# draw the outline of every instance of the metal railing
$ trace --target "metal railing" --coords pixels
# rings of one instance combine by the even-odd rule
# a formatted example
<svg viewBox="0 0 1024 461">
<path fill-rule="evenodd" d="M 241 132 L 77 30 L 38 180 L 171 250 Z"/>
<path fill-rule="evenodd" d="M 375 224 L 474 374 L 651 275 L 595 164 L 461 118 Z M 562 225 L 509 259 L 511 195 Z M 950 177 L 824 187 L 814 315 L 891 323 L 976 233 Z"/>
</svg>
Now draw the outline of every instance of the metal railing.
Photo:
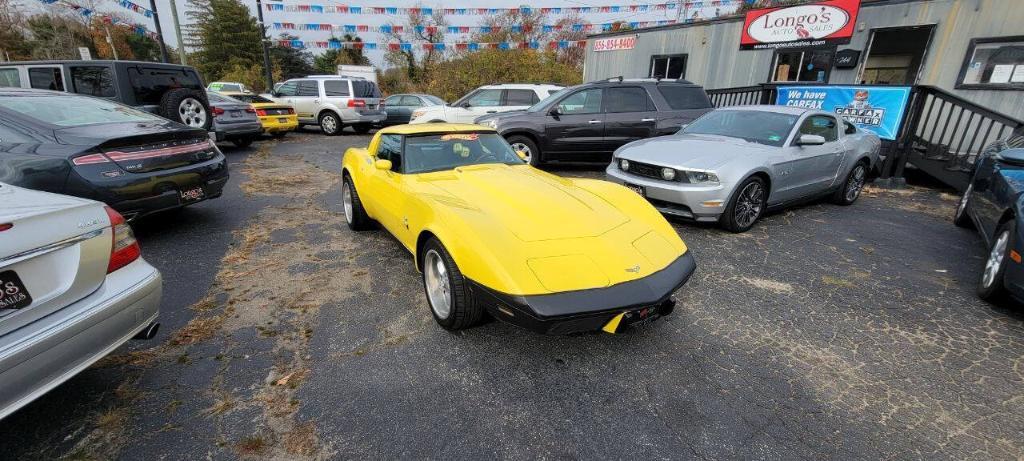
<svg viewBox="0 0 1024 461">
<path fill-rule="evenodd" d="M 774 103 L 774 97 L 769 93 L 774 89 L 763 85 L 754 86 L 708 90 L 706 92 L 715 108 L 745 105 L 770 104 Z"/>
</svg>

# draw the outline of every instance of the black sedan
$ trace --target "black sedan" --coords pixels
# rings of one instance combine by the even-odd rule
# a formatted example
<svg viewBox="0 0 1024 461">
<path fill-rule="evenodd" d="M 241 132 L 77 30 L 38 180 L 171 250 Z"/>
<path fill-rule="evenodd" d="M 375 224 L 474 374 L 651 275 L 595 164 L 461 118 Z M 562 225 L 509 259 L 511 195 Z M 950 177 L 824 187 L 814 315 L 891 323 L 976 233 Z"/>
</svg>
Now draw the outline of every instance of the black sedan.
<svg viewBox="0 0 1024 461">
<path fill-rule="evenodd" d="M 385 99 L 384 106 L 387 116 L 386 120 L 380 125 L 387 126 L 402 124 L 406 124 L 410 122 L 412 112 L 421 107 L 440 105 L 446 104 L 445 101 L 435 96 L 427 94 L 394 94 Z"/>
<path fill-rule="evenodd" d="M 1 89 L 0 94 L 0 181 L 28 188 L 82 197 L 105 202 L 130 219 L 153 212 L 176 208 L 219 196 L 229 177 L 226 159 L 209 138 L 205 130 L 190 127 L 104 99 L 52 91 L 21 89 Z"/>
<path fill-rule="evenodd" d="M 990 301 L 1003 297 L 1008 293 L 1019 300 L 1024 300 L 1024 268 L 1021 263 L 1024 250 L 1024 203 L 1024 132 L 1006 140 L 996 142 L 988 146 L 979 154 L 971 180 L 960 201 L 954 216 L 954 222 L 961 227 L 976 227 L 990 251 L 977 288 L 978 297 Z"/>
</svg>

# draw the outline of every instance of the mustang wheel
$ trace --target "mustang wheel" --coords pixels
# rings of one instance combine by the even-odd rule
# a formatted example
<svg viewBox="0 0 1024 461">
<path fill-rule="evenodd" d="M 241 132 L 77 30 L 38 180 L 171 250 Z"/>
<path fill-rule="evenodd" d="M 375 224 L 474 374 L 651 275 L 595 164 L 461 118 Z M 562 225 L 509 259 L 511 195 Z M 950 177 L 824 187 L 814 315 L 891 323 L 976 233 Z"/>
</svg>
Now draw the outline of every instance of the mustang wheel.
<svg viewBox="0 0 1024 461">
<path fill-rule="evenodd" d="M 435 238 L 431 238 L 423 247 L 422 273 L 425 290 L 432 314 L 439 325 L 448 330 L 455 331 L 470 327 L 480 322 L 483 317 L 484 310 L 475 300 L 469 291 L 465 280 L 454 261 L 441 243 Z"/>
<path fill-rule="evenodd" d="M 329 136 L 334 136 L 340 134 L 343 127 L 337 115 L 331 112 L 324 112 L 319 119 L 319 123 L 322 133 Z"/>
<path fill-rule="evenodd" d="M 973 183 L 971 183 L 965 191 L 959 202 L 955 213 L 953 219 L 954 224 L 960 227 L 969 228 L 974 226 L 967 211 L 973 190 Z"/>
<path fill-rule="evenodd" d="M 721 217 L 720 224 L 727 230 L 737 233 L 745 232 L 751 228 L 761 216 L 766 208 L 767 194 L 767 188 L 764 180 L 756 176 L 752 176 L 740 184 Z"/>
<path fill-rule="evenodd" d="M 865 184 L 867 175 L 867 164 L 860 162 L 851 170 L 842 186 L 836 190 L 835 194 L 832 199 L 833 203 L 844 206 L 852 205 L 859 196 Z"/>
<path fill-rule="evenodd" d="M 523 151 L 526 155 L 526 162 L 535 167 L 540 165 L 540 152 L 535 143 L 530 139 L 524 136 L 517 136 L 508 137 L 508 141 L 512 148 L 517 151 Z"/>
<path fill-rule="evenodd" d="M 1011 220 L 1001 225 L 996 232 L 993 244 L 977 288 L 977 296 L 986 301 L 993 301 L 1001 298 L 1005 293 L 1005 287 L 1003 281 L 1005 270 L 1011 249 L 1011 241 L 1015 232 L 1015 221 Z"/>
<path fill-rule="evenodd" d="M 342 200 L 346 222 L 350 229 L 357 231 L 369 229 L 371 220 L 366 213 L 351 178 L 347 174 L 343 177 Z"/>
</svg>

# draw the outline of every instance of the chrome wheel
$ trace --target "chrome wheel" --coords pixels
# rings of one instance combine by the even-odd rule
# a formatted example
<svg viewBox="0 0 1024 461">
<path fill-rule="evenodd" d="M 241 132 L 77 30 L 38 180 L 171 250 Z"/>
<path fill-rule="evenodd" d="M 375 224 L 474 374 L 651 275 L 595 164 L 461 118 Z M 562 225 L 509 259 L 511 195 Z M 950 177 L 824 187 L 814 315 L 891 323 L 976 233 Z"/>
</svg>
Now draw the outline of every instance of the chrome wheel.
<svg viewBox="0 0 1024 461">
<path fill-rule="evenodd" d="M 321 126 L 324 131 L 328 133 L 335 133 L 338 129 L 338 123 L 335 117 L 331 115 L 327 115 L 322 118 L 321 122 Z"/>
<path fill-rule="evenodd" d="M 353 209 L 351 184 L 349 181 L 345 181 L 342 193 L 342 199 L 344 212 L 346 220 L 351 225 L 353 221 Z"/>
<path fill-rule="evenodd" d="M 846 186 L 845 197 L 848 202 L 852 202 L 857 199 L 864 186 L 866 177 L 866 169 L 863 164 L 858 164 L 852 172 L 849 180 Z"/>
<path fill-rule="evenodd" d="M 525 155 L 524 161 L 527 163 L 530 163 L 532 159 L 532 152 L 530 148 L 524 143 L 517 142 L 510 145 L 517 152 L 522 151 Z"/>
<path fill-rule="evenodd" d="M 194 98 L 189 97 L 182 100 L 178 109 L 179 117 L 183 124 L 196 128 L 201 128 L 205 127 L 207 116 L 207 111 L 199 101 Z"/>
<path fill-rule="evenodd" d="M 432 249 L 427 252 L 424 261 L 424 279 L 431 308 L 436 316 L 441 319 L 447 319 L 451 312 L 452 294 L 447 269 L 441 256 L 436 250 Z"/>
<path fill-rule="evenodd" d="M 958 219 L 962 216 L 966 210 L 967 205 L 971 194 L 973 190 L 973 183 L 971 183 L 965 191 L 960 200 L 956 211 L 955 218 Z"/>
<path fill-rule="evenodd" d="M 1007 230 L 999 234 L 998 238 L 993 246 L 985 266 L 982 279 L 982 286 L 986 288 L 991 287 L 996 279 L 1004 260 L 1008 243 L 1010 232 Z"/>
<path fill-rule="evenodd" d="M 761 184 L 757 182 L 751 182 L 740 191 L 734 211 L 735 223 L 744 228 L 751 226 L 759 217 L 763 208 L 764 190 Z"/>
</svg>

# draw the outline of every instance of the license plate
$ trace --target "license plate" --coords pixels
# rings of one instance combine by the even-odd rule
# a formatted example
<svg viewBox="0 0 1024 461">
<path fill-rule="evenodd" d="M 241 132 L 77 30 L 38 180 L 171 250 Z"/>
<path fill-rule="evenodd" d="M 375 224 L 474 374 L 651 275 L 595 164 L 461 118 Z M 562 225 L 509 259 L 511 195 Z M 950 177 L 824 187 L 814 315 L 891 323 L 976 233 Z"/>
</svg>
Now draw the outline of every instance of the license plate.
<svg viewBox="0 0 1024 461">
<path fill-rule="evenodd" d="M 625 183 L 624 186 L 642 196 L 646 196 L 645 189 L 643 186 L 627 183 Z"/>
<path fill-rule="evenodd" d="M 281 123 L 287 123 L 289 119 L 281 117 L 283 118 L 278 118 L 278 122 Z"/>
<path fill-rule="evenodd" d="M 9 270 L 0 272 L 0 309 L 20 309 L 29 305 L 32 303 L 32 299 L 24 285 L 18 276 L 14 271 Z"/>
<path fill-rule="evenodd" d="M 197 187 L 181 191 L 180 195 L 183 201 L 195 201 L 203 199 L 205 195 L 203 188 L 201 187 Z"/>
<path fill-rule="evenodd" d="M 637 326 L 651 322 L 659 316 L 657 307 L 652 306 L 643 308 L 626 313 L 622 321 L 623 324 L 633 326 Z"/>
<path fill-rule="evenodd" d="M 241 116 L 241 113 L 242 112 L 233 110 L 228 112 L 230 118 L 237 118 Z"/>
</svg>

